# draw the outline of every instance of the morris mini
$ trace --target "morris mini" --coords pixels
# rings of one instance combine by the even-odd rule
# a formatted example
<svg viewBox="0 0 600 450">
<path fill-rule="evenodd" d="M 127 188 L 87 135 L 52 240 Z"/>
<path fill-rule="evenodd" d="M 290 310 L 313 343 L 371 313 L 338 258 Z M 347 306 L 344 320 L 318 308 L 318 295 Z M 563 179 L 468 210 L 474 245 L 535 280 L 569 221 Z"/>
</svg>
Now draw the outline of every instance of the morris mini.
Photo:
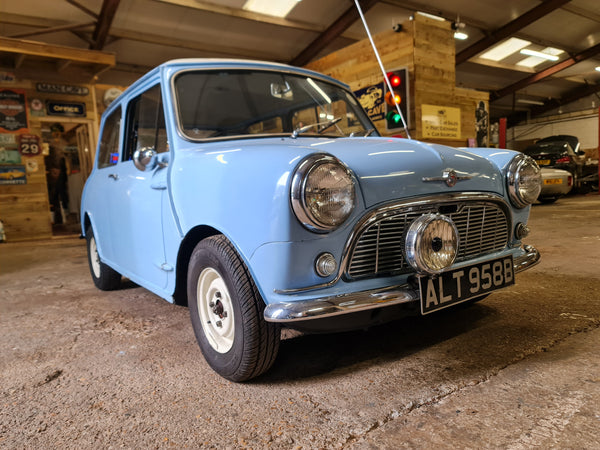
<svg viewBox="0 0 600 450">
<path fill-rule="evenodd" d="M 87 244 L 92 280 L 100 290 L 118 289 L 123 275 L 170 302 L 188 305 L 194 332 L 206 361 L 219 375 L 234 381 L 247 380 L 268 371 L 277 356 L 282 326 L 310 332 L 346 330 L 371 326 L 411 314 L 427 314 L 465 302 L 476 301 L 515 282 L 516 274 L 539 261 L 538 250 L 521 242 L 528 232 L 529 206 L 540 194 L 540 169 L 529 156 L 505 149 L 455 148 L 407 139 L 381 137 L 347 85 L 319 73 L 280 64 L 231 60 L 174 60 L 159 66 L 129 87 L 103 114 L 94 169 L 86 183 L 82 200 L 81 225 Z"/>
</svg>

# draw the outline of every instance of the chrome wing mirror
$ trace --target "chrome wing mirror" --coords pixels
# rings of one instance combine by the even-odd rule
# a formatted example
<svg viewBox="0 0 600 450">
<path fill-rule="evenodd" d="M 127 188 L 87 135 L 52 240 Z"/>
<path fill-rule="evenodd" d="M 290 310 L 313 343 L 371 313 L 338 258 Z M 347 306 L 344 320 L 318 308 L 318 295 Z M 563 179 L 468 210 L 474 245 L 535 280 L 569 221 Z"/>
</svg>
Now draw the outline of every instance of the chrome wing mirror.
<svg viewBox="0 0 600 450">
<path fill-rule="evenodd" d="M 135 167 L 141 171 L 150 171 L 154 169 L 158 164 L 157 151 L 152 147 L 145 147 L 135 150 L 133 156 L 133 160 Z"/>
</svg>

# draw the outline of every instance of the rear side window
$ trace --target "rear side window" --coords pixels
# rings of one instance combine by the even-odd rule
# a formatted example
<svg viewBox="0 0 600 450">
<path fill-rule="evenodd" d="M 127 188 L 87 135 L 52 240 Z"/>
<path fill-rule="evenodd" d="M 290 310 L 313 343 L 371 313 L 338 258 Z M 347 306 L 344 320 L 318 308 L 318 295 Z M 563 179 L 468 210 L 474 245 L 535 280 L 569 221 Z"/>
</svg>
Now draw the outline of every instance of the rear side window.
<svg viewBox="0 0 600 450">
<path fill-rule="evenodd" d="M 156 85 L 132 100 L 129 104 L 128 110 L 127 133 L 127 144 L 123 156 L 123 161 L 128 161 L 133 159 L 133 155 L 136 150 L 149 147 L 160 153 L 168 151 L 167 137 L 161 93 L 160 89 L 160 85 Z"/>
<path fill-rule="evenodd" d="M 121 118 L 121 107 L 109 115 L 105 121 L 99 147 L 98 168 L 100 169 L 112 166 L 118 163 L 119 157 L 120 130 Z"/>
</svg>

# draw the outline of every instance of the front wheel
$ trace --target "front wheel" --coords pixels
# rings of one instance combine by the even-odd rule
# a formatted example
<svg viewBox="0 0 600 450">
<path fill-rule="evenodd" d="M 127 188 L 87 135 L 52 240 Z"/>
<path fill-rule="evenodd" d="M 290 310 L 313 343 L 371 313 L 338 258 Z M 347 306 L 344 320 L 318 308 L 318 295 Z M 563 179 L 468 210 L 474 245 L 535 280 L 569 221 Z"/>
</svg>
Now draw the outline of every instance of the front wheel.
<svg viewBox="0 0 600 450">
<path fill-rule="evenodd" d="M 88 262 L 91 276 L 96 287 L 101 290 L 115 290 L 120 286 L 121 280 L 121 275 L 110 267 L 101 261 L 98 251 L 95 237 L 92 229 L 90 226 L 86 232 Z"/>
<path fill-rule="evenodd" d="M 262 374 L 272 366 L 278 352 L 280 337 L 280 326 L 264 321 L 263 313 L 265 305 L 244 263 L 228 240 L 222 234 L 202 240 L 194 249 L 189 263 L 187 285 L 188 302 L 192 324 L 198 343 L 207 362 L 218 374 L 232 381 L 244 381 Z"/>
</svg>

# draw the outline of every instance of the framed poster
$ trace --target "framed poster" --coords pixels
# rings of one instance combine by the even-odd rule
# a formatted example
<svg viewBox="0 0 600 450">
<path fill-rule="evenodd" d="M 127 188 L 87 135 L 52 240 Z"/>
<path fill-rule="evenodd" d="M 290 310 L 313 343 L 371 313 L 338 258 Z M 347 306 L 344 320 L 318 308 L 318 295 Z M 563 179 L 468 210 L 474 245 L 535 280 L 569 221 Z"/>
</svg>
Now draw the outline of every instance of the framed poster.
<svg viewBox="0 0 600 450">
<path fill-rule="evenodd" d="M 25 91 L 20 89 L 0 89 L 0 132 L 4 132 L 15 133 L 28 130 L 28 123 Z"/>
<path fill-rule="evenodd" d="M 23 184 L 27 184 L 26 169 L 24 165 L 14 165 L 10 166 L 0 166 L 0 185 L 8 185 Z"/>
</svg>

